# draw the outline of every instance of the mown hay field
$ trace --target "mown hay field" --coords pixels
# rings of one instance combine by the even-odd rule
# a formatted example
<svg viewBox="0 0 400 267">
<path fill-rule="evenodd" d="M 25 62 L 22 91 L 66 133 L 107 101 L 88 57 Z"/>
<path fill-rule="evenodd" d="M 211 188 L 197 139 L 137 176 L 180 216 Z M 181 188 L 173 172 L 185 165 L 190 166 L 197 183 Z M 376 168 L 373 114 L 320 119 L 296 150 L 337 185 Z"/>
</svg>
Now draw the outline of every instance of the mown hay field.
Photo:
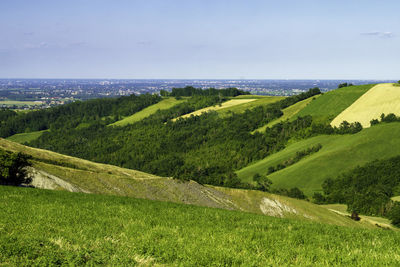
<svg viewBox="0 0 400 267">
<path fill-rule="evenodd" d="M 370 121 L 373 119 L 378 119 L 382 113 L 386 114 L 393 113 L 400 116 L 400 87 L 396 86 L 392 84 L 387 83 L 385 84 L 379 84 L 375 86 L 364 94 L 359 98 L 351 105 L 338 115 L 331 123 L 332 126 L 339 126 L 341 122 L 345 121 L 352 122 L 360 122 L 364 128 L 370 127 Z"/>
</svg>

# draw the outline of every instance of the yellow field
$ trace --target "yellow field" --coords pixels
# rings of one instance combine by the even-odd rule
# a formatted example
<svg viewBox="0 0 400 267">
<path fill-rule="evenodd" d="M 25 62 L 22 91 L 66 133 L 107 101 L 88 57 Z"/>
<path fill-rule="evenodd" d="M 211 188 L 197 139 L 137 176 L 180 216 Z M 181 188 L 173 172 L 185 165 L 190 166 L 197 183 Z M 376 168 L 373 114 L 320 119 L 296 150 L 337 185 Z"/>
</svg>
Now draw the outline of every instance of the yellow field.
<svg viewBox="0 0 400 267">
<path fill-rule="evenodd" d="M 337 116 L 331 123 L 332 126 L 339 126 L 342 121 L 355 122 L 357 121 L 361 123 L 364 128 L 370 127 L 370 121 L 373 119 L 378 119 L 382 113 L 388 114 L 393 113 L 399 116 L 400 114 L 400 87 L 395 86 L 392 84 L 386 83 L 388 84 L 379 84 L 375 86 L 369 90 L 358 99 L 350 106 Z"/>
<path fill-rule="evenodd" d="M 174 121 L 178 119 L 179 118 L 187 118 L 193 115 L 194 116 L 198 116 L 206 112 L 218 110 L 231 107 L 234 106 L 250 102 L 257 100 L 258 99 L 233 99 L 220 104 L 222 105 L 217 105 L 200 109 L 188 114 L 186 114 L 175 119 L 174 120 Z"/>
</svg>

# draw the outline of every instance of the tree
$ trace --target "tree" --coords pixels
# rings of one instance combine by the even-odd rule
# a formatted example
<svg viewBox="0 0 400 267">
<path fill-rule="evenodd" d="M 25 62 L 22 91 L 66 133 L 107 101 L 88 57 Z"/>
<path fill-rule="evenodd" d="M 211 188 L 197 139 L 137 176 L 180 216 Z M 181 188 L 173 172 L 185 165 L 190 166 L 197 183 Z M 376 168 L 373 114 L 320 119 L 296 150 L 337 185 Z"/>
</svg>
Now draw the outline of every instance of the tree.
<svg viewBox="0 0 400 267">
<path fill-rule="evenodd" d="M 30 184 L 32 181 L 31 177 L 28 175 L 26 167 L 31 166 L 30 162 L 28 160 L 30 157 L 27 155 L 20 153 L 13 153 L 2 150 L 0 150 L 0 185 L 13 185 L 15 186 L 23 184 Z"/>
<path fill-rule="evenodd" d="M 257 189 L 262 190 L 260 191 L 268 192 L 270 191 L 270 187 L 272 183 L 267 177 L 263 176 L 258 173 L 255 173 L 253 177 L 253 182 L 254 180 L 257 184 Z"/>
<path fill-rule="evenodd" d="M 315 201 L 312 201 L 316 204 L 322 204 L 326 203 L 326 197 L 322 194 L 318 192 L 316 192 L 315 194 L 314 192 L 313 199 Z"/>
<path fill-rule="evenodd" d="M 396 226 L 399 227 L 400 227 L 400 204 L 399 202 L 395 202 L 388 215 L 389 219 L 391 219 L 391 223 Z"/>
<path fill-rule="evenodd" d="M 295 187 L 293 188 L 291 188 L 288 193 L 288 196 L 293 198 L 302 199 L 306 199 L 306 196 L 305 195 L 299 188 Z"/>
</svg>

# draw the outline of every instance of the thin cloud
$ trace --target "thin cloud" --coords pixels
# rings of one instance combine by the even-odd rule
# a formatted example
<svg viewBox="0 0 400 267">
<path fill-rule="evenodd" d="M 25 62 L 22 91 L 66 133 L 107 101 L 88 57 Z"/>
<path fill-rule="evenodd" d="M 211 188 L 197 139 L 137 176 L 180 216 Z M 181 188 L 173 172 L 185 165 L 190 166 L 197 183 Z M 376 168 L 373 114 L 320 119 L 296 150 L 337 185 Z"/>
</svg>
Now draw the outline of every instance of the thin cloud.
<svg viewBox="0 0 400 267">
<path fill-rule="evenodd" d="M 88 44 L 85 42 L 72 42 L 74 43 L 69 43 L 68 46 L 71 47 L 80 47 L 85 46 Z"/>
<path fill-rule="evenodd" d="M 391 32 L 382 32 L 377 31 L 373 32 L 367 32 L 361 33 L 361 35 L 366 36 L 374 36 L 382 38 L 390 38 L 394 37 L 394 34 Z"/>
<path fill-rule="evenodd" d="M 30 49 L 38 49 L 47 48 L 49 47 L 49 43 L 45 42 L 40 42 L 42 43 L 36 44 L 29 43 L 24 45 L 25 48 Z"/>
<path fill-rule="evenodd" d="M 138 45 L 144 46 L 148 46 L 152 44 L 152 42 L 148 40 L 141 40 L 135 43 Z"/>
</svg>

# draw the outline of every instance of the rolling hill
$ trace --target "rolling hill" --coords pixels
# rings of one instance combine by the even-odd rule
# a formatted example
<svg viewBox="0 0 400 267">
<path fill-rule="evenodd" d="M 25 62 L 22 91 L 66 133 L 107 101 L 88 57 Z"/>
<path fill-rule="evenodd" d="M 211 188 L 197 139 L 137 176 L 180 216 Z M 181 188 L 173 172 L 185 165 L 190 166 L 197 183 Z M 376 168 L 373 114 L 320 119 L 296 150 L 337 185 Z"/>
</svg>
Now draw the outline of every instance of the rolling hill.
<svg viewBox="0 0 400 267">
<path fill-rule="evenodd" d="M 351 105 L 360 97 L 374 86 L 376 86 L 372 84 L 368 85 L 364 85 L 345 87 L 330 91 L 324 94 L 320 97 L 308 105 L 303 109 L 297 113 L 297 116 L 303 116 L 310 115 L 319 121 L 324 122 L 329 122 L 332 120 L 344 110 Z"/>
<path fill-rule="evenodd" d="M 267 127 L 271 127 L 276 124 L 283 121 L 293 119 L 293 117 L 308 105 L 314 100 L 321 96 L 322 95 L 317 95 L 301 101 L 282 110 L 283 114 L 281 117 L 257 129 L 253 132 L 265 132 L 265 131 Z"/>
<path fill-rule="evenodd" d="M 229 100 L 219 105 L 212 106 L 197 110 L 188 114 L 178 117 L 181 118 L 187 118 L 191 116 L 198 116 L 204 113 L 211 111 L 215 111 L 222 117 L 228 116 L 232 113 L 242 113 L 248 109 L 252 109 L 258 106 L 267 105 L 278 101 L 284 99 L 284 97 L 272 96 L 262 96 L 244 95 L 240 95 Z M 179 118 L 173 119 L 175 120 Z"/>
<path fill-rule="evenodd" d="M 135 113 L 132 115 L 124 118 L 109 125 L 112 126 L 124 126 L 141 120 L 153 114 L 159 110 L 169 109 L 170 108 L 178 104 L 182 103 L 186 101 L 185 99 L 176 100 L 175 98 L 171 97 L 167 98 L 166 98 L 159 102 L 148 107 L 147 107 L 140 111 Z"/>
<path fill-rule="evenodd" d="M 22 152 L 32 156 L 33 167 L 31 171 L 34 176 L 33 185 L 40 188 L 78 192 L 123 196 L 196 205 L 263 214 L 272 216 L 290 218 L 338 225 L 358 227 L 374 227 L 369 223 L 358 223 L 309 202 L 253 190 L 234 189 L 212 186 L 204 186 L 192 181 L 185 182 L 169 178 L 160 177 L 146 173 L 105 164 L 96 163 L 60 154 L 45 150 L 27 147 L 4 139 L 0 139 L 0 148 L 14 152 Z"/>
<path fill-rule="evenodd" d="M 266 158 L 237 171 L 238 176 L 245 181 L 250 181 L 254 173 L 267 174 L 269 167 L 274 166 L 294 156 L 297 152 L 318 144 L 322 144 L 322 149 L 315 153 L 286 168 L 268 175 L 273 182 L 273 186 L 287 188 L 298 187 L 309 195 L 321 190 L 321 184 L 328 177 L 335 178 L 341 173 L 351 169 L 359 165 L 363 165 L 376 159 L 380 159 L 389 158 L 400 154 L 400 141 L 398 137 L 400 134 L 400 123 L 383 123 L 364 130 L 354 135 L 322 135 L 290 144 L 285 149 Z"/>
<path fill-rule="evenodd" d="M 332 126 L 339 126 L 342 121 L 347 121 L 351 123 L 356 121 L 361 123 L 364 128 L 370 127 L 370 121 L 373 119 L 379 119 L 382 113 L 386 114 L 393 113 L 396 115 L 400 115 L 400 87 L 393 84 L 380 84 L 375 86 L 369 90 L 359 98 L 351 105 L 339 114 L 331 123 Z"/>
</svg>

